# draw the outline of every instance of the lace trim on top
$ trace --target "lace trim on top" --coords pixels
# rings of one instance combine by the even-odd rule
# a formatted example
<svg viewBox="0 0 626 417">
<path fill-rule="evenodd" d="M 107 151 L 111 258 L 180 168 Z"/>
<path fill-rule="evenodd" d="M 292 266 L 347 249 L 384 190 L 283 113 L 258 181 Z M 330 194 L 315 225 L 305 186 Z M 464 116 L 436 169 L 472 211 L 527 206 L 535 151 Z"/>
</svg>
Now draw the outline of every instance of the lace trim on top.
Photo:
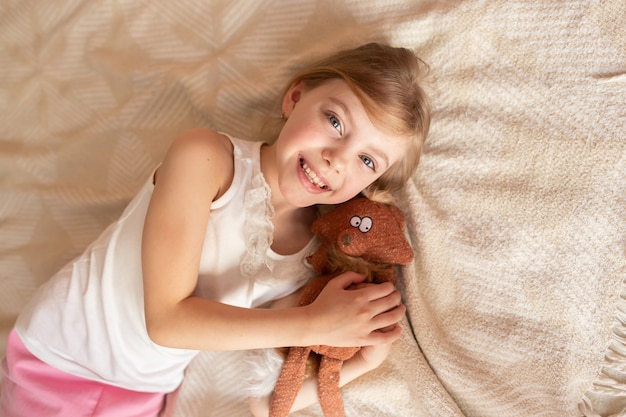
<svg viewBox="0 0 626 417">
<path fill-rule="evenodd" d="M 273 242 L 274 227 L 271 220 L 274 214 L 274 209 L 271 203 L 271 190 L 260 171 L 255 166 L 255 173 L 251 183 L 251 187 L 246 193 L 244 199 L 244 211 L 245 215 L 244 230 L 244 235 L 246 243 L 246 252 L 240 266 L 240 271 L 244 276 L 252 278 L 258 282 L 275 282 L 272 275 L 273 262 L 266 256 Z"/>
</svg>

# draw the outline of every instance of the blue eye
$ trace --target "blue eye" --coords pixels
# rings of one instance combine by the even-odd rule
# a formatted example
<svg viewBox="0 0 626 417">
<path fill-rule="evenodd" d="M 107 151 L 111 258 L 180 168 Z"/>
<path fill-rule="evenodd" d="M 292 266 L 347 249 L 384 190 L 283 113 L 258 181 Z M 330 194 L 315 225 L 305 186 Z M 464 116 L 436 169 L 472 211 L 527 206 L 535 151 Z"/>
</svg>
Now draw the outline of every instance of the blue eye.
<svg viewBox="0 0 626 417">
<path fill-rule="evenodd" d="M 373 160 L 367 156 L 363 155 L 360 156 L 360 157 L 364 164 L 369 168 L 373 170 L 377 169 Z"/>
<path fill-rule="evenodd" d="M 341 123 L 337 117 L 331 114 L 331 115 L 328 116 L 328 118 L 331 124 L 337 131 L 341 133 L 342 131 L 342 127 Z"/>
</svg>

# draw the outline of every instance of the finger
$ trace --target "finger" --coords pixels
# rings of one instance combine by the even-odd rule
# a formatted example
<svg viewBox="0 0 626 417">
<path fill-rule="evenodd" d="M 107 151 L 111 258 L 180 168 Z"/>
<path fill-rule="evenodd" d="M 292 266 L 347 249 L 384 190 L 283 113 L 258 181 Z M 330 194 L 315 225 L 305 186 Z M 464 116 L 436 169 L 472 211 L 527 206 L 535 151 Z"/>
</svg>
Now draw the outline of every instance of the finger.
<svg viewBox="0 0 626 417">
<path fill-rule="evenodd" d="M 372 301 L 380 299 L 388 296 L 393 293 L 397 291 L 394 286 L 394 285 L 388 282 L 372 285 L 360 286 L 354 290 L 359 291 L 368 301 Z"/>
<path fill-rule="evenodd" d="M 383 313 L 379 314 L 372 319 L 371 323 L 374 329 L 378 329 L 387 328 L 393 326 L 397 324 L 404 318 L 406 311 L 406 307 L 401 304 Z"/>
<path fill-rule="evenodd" d="M 377 329 L 375 331 L 383 332 L 387 332 L 394 329 L 394 328 L 398 326 L 398 324 L 394 324 L 392 325 Z"/>
<path fill-rule="evenodd" d="M 390 310 L 402 304 L 402 296 L 399 290 L 395 290 L 387 295 L 383 297 L 377 298 L 370 302 L 373 310 L 378 313 L 382 313 Z"/>
<path fill-rule="evenodd" d="M 359 273 L 349 271 L 338 276 L 331 280 L 332 283 L 343 289 L 347 289 L 352 285 L 360 284 L 365 280 L 366 276 L 362 274 L 357 274 Z"/>
<path fill-rule="evenodd" d="M 394 328 L 386 332 L 382 332 L 376 331 L 371 332 L 367 339 L 367 344 L 372 346 L 390 344 L 394 342 L 400 338 L 403 329 L 399 326 L 395 326 Z"/>
</svg>

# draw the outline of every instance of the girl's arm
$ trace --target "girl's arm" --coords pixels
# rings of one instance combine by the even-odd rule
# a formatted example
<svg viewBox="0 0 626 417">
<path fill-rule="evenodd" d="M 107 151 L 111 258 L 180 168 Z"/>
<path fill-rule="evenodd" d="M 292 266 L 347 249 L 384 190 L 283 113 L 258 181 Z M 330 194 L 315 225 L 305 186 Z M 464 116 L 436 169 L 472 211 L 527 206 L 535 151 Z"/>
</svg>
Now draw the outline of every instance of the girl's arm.
<svg viewBox="0 0 626 417">
<path fill-rule="evenodd" d="M 332 284 L 327 286 L 315 302 L 308 306 L 285 309 L 253 309 L 239 308 L 192 295 L 197 283 L 199 261 L 212 202 L 229 188 L 233 174 L 233 150 L 229 139 L 205 128 L 186 132 L 174 142 L 159 169 L 152 197 L 145 221 L 142 246 L 142 258 L 146 323 L 149 335 L 157 344 L 179 348 L 213 350 L 234 350 L 267 347 L 325 344 L 339 346 L 363 346 L 389 343 L 399 337 L 399 332 L 380 333 L 374 330 L 400 322 L 405 310 L 400 300 L 400 295 L 391 284 L 348 291 L 348 286 L 362 281 L 364 277 L 350 272 L 333 280 Z"/>
<path fill-rule="evenodd" d="M 340 375 L 340 386 L 343 386 L 362 375 L 378 367 L 388 355 L 391 348 L 391 344 L 384 344 L 386 345 L 370 346 L 364 347 L 352 358 L 344 362 Z M 315 376 L 311 376 L 305 380 L 295 400 L 290 412 L 293 412 L 304 408 L 318 401 L 318 391 L 317 380 Z M 254 417 L 267 417 L 269 413 L 270 396 L 259 398 L 250 398 L 249 403 L 250 409 Z"/>
</svg>

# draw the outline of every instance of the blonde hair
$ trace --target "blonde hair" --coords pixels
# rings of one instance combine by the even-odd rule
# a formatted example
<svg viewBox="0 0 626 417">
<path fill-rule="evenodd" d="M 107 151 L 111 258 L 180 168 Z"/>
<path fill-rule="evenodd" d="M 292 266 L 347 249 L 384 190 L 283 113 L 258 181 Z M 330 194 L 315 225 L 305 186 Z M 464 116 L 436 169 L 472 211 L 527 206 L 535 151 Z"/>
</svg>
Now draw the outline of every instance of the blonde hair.
<svg viewBox="0 0 626 417">
<path fill-rule="evenodd" d="M 427 68 L 426 64 L 408 49 L 377 43 L 369 43 L 359 47 L 340 51 L 303 68 L 292 77 L 285 92 L 295 83 L 299 81 L 312 88 L 332 79 L 343 79 L 360 100 L 369 116 L 377 126 L 391 134 L 408 138 L 410 142 L 409 149 L 405 157 L 391 167 L 376 181 L 362 192 L 366 195 L 380 195 L 400 189 L 412 175 L 417 167 L 430 124 L 430 102 L 421 84 Z"/>
</svg>

